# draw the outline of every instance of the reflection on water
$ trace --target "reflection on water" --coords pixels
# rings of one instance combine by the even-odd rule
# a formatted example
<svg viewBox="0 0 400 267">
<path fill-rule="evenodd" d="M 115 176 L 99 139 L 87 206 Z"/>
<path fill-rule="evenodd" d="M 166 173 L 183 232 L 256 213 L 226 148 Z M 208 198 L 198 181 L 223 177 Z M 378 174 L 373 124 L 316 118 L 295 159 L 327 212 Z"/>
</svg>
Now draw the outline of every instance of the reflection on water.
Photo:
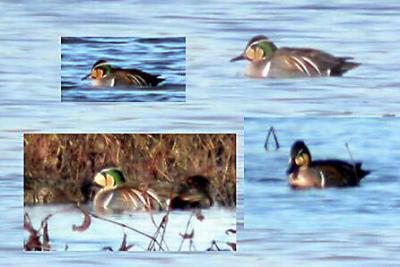
<svg viewBox="0 0 400 267">
<path fill-rule="evenodd" d="M 373 263 L 383 259 L 391 259 L 400 239 L 398 222 L 400 217 L 397 211 L 400 203 L 400 180 L 397 174 L 397 160 L 400 156 L 400 149 L 397 130 L 400 126 L 400 119 L 352 118 L 345 119 L 337 118 L 304 118 L 272 119 L 245 119 L 245 228 L 250 230 L 239 233 L 238 241 L 242 248 L 248 250 L 262 248 L 267 256 L 271 254 L 297 259 L 337 261 L 346 260 L 357 260 Z M 310 149 L 313 159 L 340 159 L 351 161 L 344 143 L 348 143 L 354 160 L 363 162 L 364 169 L 371 170 L 371 174 L 363 179 L 359 187 L 340 189 L 335 188 L 303 190 L 293 190 L 287 185 L 286 170 L 290 147 L 296 139 L 304 139 Z M 266 130 L 271 126 L 275 127 L 281 147 L 278 151 L 264 149 Z"/>
<path fill-rule="evenodd" d="M 117 38 L 105 37 L 63 37 L 61 40 L 61 77 L 62 101 L 105 102 L 135 102 L 158 101 L 185 101 L 185 74 L 186 70 L 185 57 L 185 38 L 147 38 L 121 37 Z M 125 88 L 124 90 L 120 88 L 93 88 L 89 80 L 80 80 L 89 73 L 94 63 L 99 60 L 106 60 L 113 68 L 134 69 L 147 72 L 152 75 L 160 75 L 160 78 L 165 79 L 160 85 L 143 88 Z"/>
<path fill-rule="evenodd" d="M 134 245 L 128 251 L 146 251 L 149 245 L 150 239 L 134 231 L 109 222 L 97 219 L 92 217 L 92 221 L 88 229 L 82 232 L 72 231 L 72 225 L 81 225 L 83 218 L 83 214 L 75 208 L 65 205 L 38 205 L 26 207 L 24 211 L 28 213 L 32 221 L 32 224 L 35 229 L 39 228 L 41 221 L 50 214 L 54 216 L 48 220 L 51 251 L 63 251 L 67 246 L 69 251 L 99 251 L 106 247 L 110 247 L 114 250 L 118 250 L 121 244 L 124 233 L 126 233 L 128 245 Z M 225 234 L 226 230 L 236 228 L 236 222 L 234 209 L 224 209 L 216 208 L 202 210 L 203 220 L 201 221 L 189 211 L 174 211 L 169 214 L 164 239 L 165 243 L 161 244 L 163 248 L 168 251 L 187 251 L 191 250 L 200 251 L 205 251 L 211 247 L 212 241 L 216 241 L 221 249 L 230 249 L 225 242 L 236 242 L 235 235 L 231 235 Z M 165 213 L 133 212 L 134 213 L 114 214 L 96 214 L 103 218 L 127 225 L 148 235 L 153 236 L 156 232 L 157 228 L 160 224 Z M 181 236 L 185 233 L 191 234 L 193 230 L 192 246 L 189 239 L 183 241 L 181 250 L 180 247 L 183 240 Z M 25 243 L 28 238 L 28 233 L 25 231 Z M 157 236 L 158 243 L 162 239 Z M 186 230 L 186 228 L 189 222 L 189 226 Z"/>
</svg>

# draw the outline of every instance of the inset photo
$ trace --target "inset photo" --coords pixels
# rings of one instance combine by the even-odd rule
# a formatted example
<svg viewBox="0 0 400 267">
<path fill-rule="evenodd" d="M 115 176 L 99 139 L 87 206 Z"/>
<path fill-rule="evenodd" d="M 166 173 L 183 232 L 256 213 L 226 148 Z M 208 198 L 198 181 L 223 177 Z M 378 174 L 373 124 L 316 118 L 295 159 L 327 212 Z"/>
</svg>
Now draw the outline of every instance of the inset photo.
<svg viewBox="0 0 400 267">
<path fill-rule="evenodd" d="M 236 251 L 236 134 L 24 134 L 24 251 L 102 251 Z"/>
<path fill-rule="evenodd" d="M 400 238 L 397 234 L 399 217 L 397 212 L 400 201 L 399 194 L 400 179 L 397 173 L 400 150 L 399 134 L 400 120 L 395 118 L 295 118 L 245 118 L 245 180 L 244 232 L 238 238 L 241 250 L 252 251 L 262 248 L 265 257 L 282 257 L 284 262 L 290 259 L 305 260 L 314 260 L 321 255 L 328 258 L 344 255 L 349 258 L 362 258 L 366 256 L 386 257 L 392 253 L 392 247 Z M 378 247 L 365 245 L 371 243 L 380 244 Z"/>
<path fill-rule="evenodd" d="M 82 102 L 184 102 L 186 98 L 186 42 L 185 37 L 140 38 L 132 37 L 61 37 L 61 101 Z"/>
</svg>

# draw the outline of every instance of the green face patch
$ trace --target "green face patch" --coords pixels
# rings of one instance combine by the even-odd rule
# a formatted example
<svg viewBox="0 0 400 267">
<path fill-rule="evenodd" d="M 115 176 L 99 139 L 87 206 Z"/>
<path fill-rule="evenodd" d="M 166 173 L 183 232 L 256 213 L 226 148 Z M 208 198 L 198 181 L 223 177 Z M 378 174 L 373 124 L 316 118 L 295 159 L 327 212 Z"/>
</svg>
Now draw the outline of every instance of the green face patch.
<svg viewBox="0 0 400 267">
<path fill-rule="evenodd" d="M 113 178 L 114 182 L 114 186 L 124 183 L 125 183 L 125 178 L 122 172 L 123 171 L 121 171 L 117 169 L 110 169 L 106 171 L 106 174 L 111 176 Z"/>
<path fill-rule="evenodd" d="M 104 71 L 104 76 L 108 75 L 109 73 L 110 75 L 111 70 L 111 66 L 110 65 L 106 65 L 103 67 Z"/>
<path fill-rule="evenodd" d="M 95 66 L 94 71 L 96 71 L 101 74 L 99 75 L 98 76 L 102 77 L 106 76 L 111 73 L 111 66 L 109 65 L 102 65 L 97 67 L 96 68 Z"/>
<path fill-rule="evenodd" d="M 277 48 L 273 43 L 266 40 L 261 42 L 260 42 L 254 45 L 254 46 L 259 48 L 262 49 L 263 53 L 264 53 L 263 57 L 265 58 L 270 56 Z"/>
</svg>

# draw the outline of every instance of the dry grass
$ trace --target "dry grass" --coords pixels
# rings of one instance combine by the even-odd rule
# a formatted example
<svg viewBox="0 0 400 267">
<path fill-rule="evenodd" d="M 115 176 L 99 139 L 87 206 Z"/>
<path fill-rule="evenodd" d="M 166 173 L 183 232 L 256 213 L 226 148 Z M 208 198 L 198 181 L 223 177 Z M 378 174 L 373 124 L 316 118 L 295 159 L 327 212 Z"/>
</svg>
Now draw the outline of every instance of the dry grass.
<svg viewBox="0 0 400 267">
<path fill-rule="evenodd" d="M 159 182 L 166 183 L 176 183 L 188 176 L 200 174 L 210 178 L 216 201 L 222 206 L 235 206 L 236 200 L 236 134 L 230 134 L 24 134 L 24 175 L 25 203 L 32 203 L 27 195 L 32 190 L 34 195 L 42 186 L 37 184 L 45 184 L 56 189 L 57 195 L 63 195 L 63 197 L 53 201 L 60 202 L 64 199 L 75 199 L 71 196 L 77 195 L 79 190 L 85 182 L 90 181 L 98 171 L 106 167 L 119 167 L 124 173 L 128 181 L 149 185 Z"/>
</svg>

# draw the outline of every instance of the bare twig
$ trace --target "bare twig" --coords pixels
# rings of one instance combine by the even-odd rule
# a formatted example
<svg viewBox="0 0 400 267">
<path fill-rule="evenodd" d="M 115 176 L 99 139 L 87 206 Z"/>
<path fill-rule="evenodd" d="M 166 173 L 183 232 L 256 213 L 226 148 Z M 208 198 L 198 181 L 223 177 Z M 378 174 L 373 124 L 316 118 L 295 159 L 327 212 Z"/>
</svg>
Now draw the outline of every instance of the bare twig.
<svg viewBox="0 0 400 267">
<path fill-rule="evenodd" d="M 24 229 L 28 231 L 30 234 L 28 240 L 24 245 L 24 249 L 28 251 L 33 251 L 31 250 L 37 251 L 41 251 L 42 249 L 42 244 L 39 239 L 40 237 L 38 233 L 33 227 L 28 213 L 25 213 L 24 216 Z"/>
<path fill-rule="evenodd" d="M 229 249 L 222 249 L 218 246 L 217 241 L 213 240 L 211 243 L 211 246 L 205 251 L 229 251 Z M 231 249 L 235 251 L 236 249 L 236 243 L 233 243 L 227 242 L 224 244 L 227 244 Z"/>
<path fill-rule="evenodd" d="M 91 223 L 91 220 L 88 211 L 84 209 L 80 209 L 80 210 L 84 215 L 84 219 L 81 225 L 79 226 L 75 226 L 77 225 L 73 224 L 72 229 L 74 231 L 82 232 L 87 230 L 89 227 Z"/>
<path fill-rule="evenodd" d="M 215 240 L 214 239 L 211 243 L 210 249 L 209 247 L 207 250 L 208 251 L 213 251 L 217 250 L 215 251 L 220 251 L 220 249 L 217 244 Z"/>
<path fill-rule="evenodd" d="M 154 240 L 155 243 L 161 247 L 161 246 L 157 240 L 152 236 L 134 228 L 123 223 L 118 222 L 107 218 L 102 217 L 98 215 L 88 211 L 86 211 L 88 214 L 94 218 L 114 224 L 130 230 L 135 232 L 148 238 L 152 240 Z M 81 210 L 83 213 L 83 211 L 82 207 L 77 206 L 77 209 Z"/>
<path fill-rule="evenodd" d="M 122 251 L 128 251 L 132 246 L 133 248 L 133 244 L 129 245 L 127 245 L 127 236 L 125 232 L 123 238 L 123 239 L 119 249 L 117 250 Z"/>
<path fill-rule="evenodd" d="M 270 136 L 272 135 L 274 139 L 275 143 L 275 150 L 279 150 L 280 146 L 276 135 L 275 130 L 273 126 L 271 126 L 268 132 L 264 146 L 267 152 L 269 150 L 268 145 Z"/>
<path fill-rule="evenodd" d="M 169 219 L 169 216 L 170 210 L 167 210 L 166 216 L 165 214 L 162 221 L 163 224 L 162 229 L 163 230 L 161 235 L 160 244 L 163 244 L 164 243 L 167 249 L 168 249 L 169 251 L 168 246 L 165 241 L 165 237 L 166 229 Z M 161 250 L 161 247 L 160 248 Z"/>
<path fill-rule="evenodd" d="M 48 230 L 48 224 L 47 220 L 43 222 L 42 221 L 43 237 L 43 251 L 50 251 L 49 237 Z"/>
<path fill-rule="evenodd" d="M 171 209 L 170 205 L 169 207 L 168 205 L 166 214 L 163 217 L 159 225 L 157 227 L 157 225 L 152 215 L 152 213 L 150 216 L 153 223 L 156 227 L 157 228 L 155 233 L 153 236 L 156 240 L 160 233 L 161 235 L 160 242 L 158 243 L 163 244 L 163 242 L 167 250 L 169 250 L 168 246 L 165 240 L 165 238 L 166 228 L 169 221 L 169 216 Z M 152 241 L 150 241 L 148 248 L 148 250 L 154 250 L 154 244 L 156 244 Z M 170 192 L 170 203 L 173 196 L 174 188 L 172 188 Z M 163 250 L 163 249 L 160 245 L 159 250 Z M 162 229 L 162 233 L 161 231 Z"/>
<path fill-rule="evenodd" d="M 354 173 L 357 180 L 358 181 L 359 181 L 358 174 L 357 176 L 357 171 L 356 162 L 355 162 L 352 154 L 349 147 L 348 143 L 346 141 L 345 145 L 348 152 L 351 160 L 352 162 Z"/>
<path fill-rule="evenodd" d="M 232 250 L 235 251 L 237 250 L 237 244 L 232 242 L 226 242 L 226 244 L 230 247 L 231 247 Z"/>
<path fill-rule="evenodd" d="M 24 229 L 28 231 L 30 234 L 28 240 L 24 245 L 24 249 L 28 251 L 49 251 L 50 249 L 49 239 L 48 228 L 48 221 L 51 216 L 52 218 L 52 213 L 47 216 L 42 220 L 40 228 L 37 230 L 34 229 L 28 213 L 24 213 Z M 40 237 L 41 235 L 39 234 L 42 230 L 42 242 L 40 241 Z"/>
<path fill-rule="evenodd" d="M 183 246 L 184 241 L 189 238 L 188 235 L 189 235 L 188 233 L 188 229 L 192 218 L 194 214 L 194 212 L 191 212 L 190 216 L 187 222 L 185 232 L 184 234 L 180 234 L 182 237 L 181 243 L 179 247 L 178 251 L 182 251 L 181 250 Z M 193 234 L 195 233 L 193 232 L 192 232 Z M 192 236 L 191 239 L 193 236 L 192 234 Z"/>
<path fill-rule="evenodd" d="M 226 235 L 231 234 L 236 234 L 236 229 L 234 229 L 230 228 L 232 229 L 227 229 L 225 232 L 225 234 L 228 234 Z"/>
<path fill-rule="evenodd" d="M 161 221 L 156 230 L 155 235 L 154 233 L 153 238 L 149 243 L 148 248 L 147 250 L 152 251 L 156 250 L 155 249 L 154 245 L 155 246 L 157 238 L 159 235 L 161 231 L 161 229 L 165 229 L 166 228 L 166 224 L 168 220 L 168 216 L 166 215 L 164 215 Z M 161 240 L 162 241 L 158 243 L 159 245 L 159 250 L 164 250 L 161 246 L 164 240 L 163 238 L 163 234 L 160 235 L 162 235 Z M 164 231 L 165 233 L 165 230 Z"/>
</svg>

